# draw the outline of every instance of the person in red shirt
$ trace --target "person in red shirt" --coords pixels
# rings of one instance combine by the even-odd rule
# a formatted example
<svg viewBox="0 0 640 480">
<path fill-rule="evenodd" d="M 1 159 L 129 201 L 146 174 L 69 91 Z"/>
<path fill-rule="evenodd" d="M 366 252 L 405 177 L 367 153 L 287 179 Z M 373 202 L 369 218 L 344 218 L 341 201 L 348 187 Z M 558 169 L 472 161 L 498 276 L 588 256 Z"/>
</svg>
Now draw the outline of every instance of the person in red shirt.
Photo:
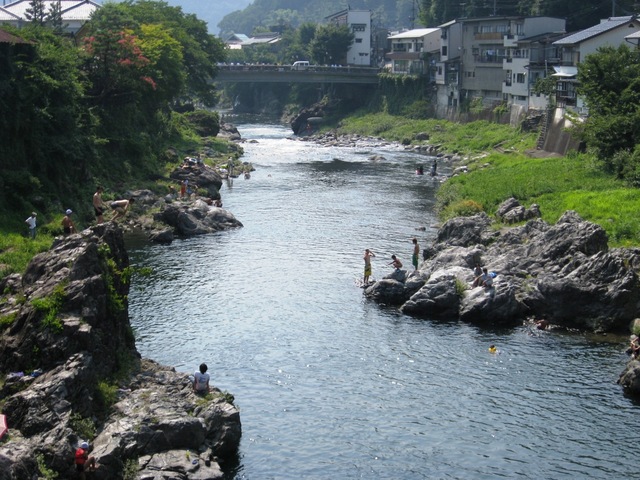
<svg viewBox="0 0 640 480">
<path fill-rule="evenodd" d="M 82 442 L 76 450 L 75 455 L 75 461 L 76 469 L 79 473 L 79 479 L 84 480 L 86 479 L 85 472 L 95 470 L 96 466 L 96 462 L 94 456 L 89 456 L 89 451 L 88 453 L 89 446 L 87 442 Z"/>
</svg>

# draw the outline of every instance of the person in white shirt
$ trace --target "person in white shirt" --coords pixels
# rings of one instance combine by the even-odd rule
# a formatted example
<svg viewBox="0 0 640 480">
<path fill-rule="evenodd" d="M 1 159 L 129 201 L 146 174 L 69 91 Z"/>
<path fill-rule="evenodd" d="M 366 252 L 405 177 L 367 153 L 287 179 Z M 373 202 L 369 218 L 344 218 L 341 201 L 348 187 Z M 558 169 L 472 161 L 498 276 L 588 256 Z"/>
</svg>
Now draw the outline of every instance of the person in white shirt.
<svg viewBox="0 0 640 480">
<path fill-rule="evenodd" d="M 35 238 L 36 234 L 36 218 L 37 214 L 34 212 L 32 212 L 31 216 L 26 219 L 25 222 L 28 226 L 29 232 L 29 237 L 33 239 Z"/>
<path fill-rule="evenodd" d="M 209 383 L 210 377 L 208 373 L 206 373 L 208 369 L 207 365 L 203 362 L 199 367 L 199 371 L 196 371 L 194 374 L 193 388 L 195 393 L 209 392 Z"/>
</svg>

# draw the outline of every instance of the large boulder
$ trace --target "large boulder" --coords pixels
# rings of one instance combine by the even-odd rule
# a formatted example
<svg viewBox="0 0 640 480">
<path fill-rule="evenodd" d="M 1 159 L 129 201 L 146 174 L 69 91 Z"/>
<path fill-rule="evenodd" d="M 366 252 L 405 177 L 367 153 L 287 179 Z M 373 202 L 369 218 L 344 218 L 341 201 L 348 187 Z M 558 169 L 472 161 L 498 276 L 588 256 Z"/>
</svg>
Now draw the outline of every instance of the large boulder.
<svg viewBox="0 0 640 480">
<path fill-rule="evenodd" d="M 190 185 L 197 185 L 198 189 L 205 189 L 211 198 L 220 198 L 219 192 L 222 185 L 222 178 L 216 170 L 206 165 L 202 164 L 185 162 L 183 166 L 172 171 L 170 177 L 180 183 L 187 179 Z"/>
<path fill-rule="evenodd" d="M 165 206 L 163 210 L 155 216 L 156 220 L 160 221 L 172 227 L 177 235 L 188 236 L 211 233 L 232 228 L 243 227 L 242 223 L 235 218 L 231 212 L 222 208 L 208 205 L 207 203 L 201 200 L 196 200 L 195 202 L 189 203 L 174 202 Z"/>
</svg>

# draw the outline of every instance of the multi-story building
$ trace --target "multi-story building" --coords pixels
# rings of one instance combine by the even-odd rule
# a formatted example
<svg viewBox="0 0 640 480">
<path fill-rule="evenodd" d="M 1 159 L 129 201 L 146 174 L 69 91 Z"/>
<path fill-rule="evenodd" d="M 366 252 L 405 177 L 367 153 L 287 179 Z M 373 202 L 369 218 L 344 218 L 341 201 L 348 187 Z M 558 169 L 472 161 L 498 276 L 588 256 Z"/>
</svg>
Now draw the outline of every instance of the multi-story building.
<svg viewBox="0 0 640 480">
<path fill-rule="evenodd" d="M 558 79 L 556 99 L 558 106 L 574 108 L 579 112 L 587 113 L 582 99 L 576 94 L 577 74 L 577 66 L 588 55 L 594 53 L 601 47 L 608 46 L 617 47 L 626 42 L 626 38 L 640 29 L 640 20 L 635 16 L 625 16 L 623 17 L 611 17 L 603 20 L 598 24 L 594 26 L 557 40 L 552 44 L 561 50 L 560 66 L 555 67 L 556 73 L 554 74 Z"/>
<path fill-rule="evenodd" d="M 390 52 L 386 54 L 386 58 L 391 61 L 391 72 L 401 74 L 423 75 L 430 74 L 429 70 L 431 55 L 439 53 L 440 47 L 440 28 L 425 28 L 423 29 L 415 29 L 389 36 L 390 46 Z"/>
<path fill-rule="evenodd" d="M 550 36 L 564 31 L 566 21 L 558 18 L 544 17 L 497 16 L 482 18 L 456 19 L 440 26 L 441 32 L 440 60 L 436 64 L 437 102 L 439 106 L 458 107 L 460 102 L 478 99 L 486 107 L 506 101 L 520 104 L 527 109 L 529 102 L 528 98 L 532 74 L 530 70 L 533 54 L 535 63 L 540 62 L 540 57 L 547 54 L 545 35 Z"/>
<path fill-rule="evenodd" d="M 370 66 L 373 60 L 371 41 L 372 34 L 371 25 L 371 10 L 352 10 L 349 8 L 325 18 L 328 22 L 338 25 L 346 25 L 354 35 L 354 41 L 346 53 L 346 63 L 349 65 Z"/>
<path fill-rule="evenodd" d="M 525 110 L 544 110 L 549 102 L 547 96 L 531 91 L 538 79 L 543 79 L 553 72 L 553 66 L 560 64 L 560 49 L 552 43 L 567 34 L 560 32 L 558 33 L 546 33 L 517 40 L 515 47 L 509 47 L 503 60 L 503 68 L 505 76 L 502 87 L 503 97 L 507 104 L 521 106 Z"/>
</svg>

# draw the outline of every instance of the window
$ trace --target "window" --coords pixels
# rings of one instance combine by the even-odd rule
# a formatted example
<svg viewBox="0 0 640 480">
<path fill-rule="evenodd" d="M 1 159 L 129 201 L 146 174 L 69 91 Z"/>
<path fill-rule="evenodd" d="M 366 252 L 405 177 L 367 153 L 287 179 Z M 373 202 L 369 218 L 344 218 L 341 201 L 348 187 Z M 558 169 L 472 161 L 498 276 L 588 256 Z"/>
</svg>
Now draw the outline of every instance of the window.
<svg viewBox="0 0 640 480">
<path fill-rule="evenodd" d="M 523 73 L 517 73 L 516 76 L 516 83 L 520 83 L 521 84 L 525 83 L 525 74 Z"/>
<path fill-rule="evenodd" d="M 447 46 L 442 46 L 442 56 L 447 56 Z"/>
<path fill-rule="evenodd" d="M 366 24 L 352 24 L 351 27 L 353 32 L 362 32 L 366 31 Z"/>
<path fill-rule="evenodd" d="M 362 40 L 364 39 L 360 38 L 356 38 L 355 41 L 355 43 L 362 43 Z"/>
<path fill-rule="evenodd" d="M 437 70 L 437 74 L 440 75 L 442 75 L 443 71 L 443 70 L 442 66 L 438 66 Z"/>
</svg>

